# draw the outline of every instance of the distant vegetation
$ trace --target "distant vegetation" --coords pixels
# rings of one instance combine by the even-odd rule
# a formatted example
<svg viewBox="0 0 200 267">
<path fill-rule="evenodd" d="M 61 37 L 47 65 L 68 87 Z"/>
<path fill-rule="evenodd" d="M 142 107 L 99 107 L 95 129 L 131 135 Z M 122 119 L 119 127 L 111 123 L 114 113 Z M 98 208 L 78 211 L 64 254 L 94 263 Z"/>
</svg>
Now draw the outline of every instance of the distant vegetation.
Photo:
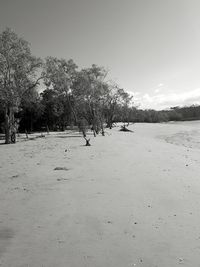
<svg viewBox="0 0 200 267">
<path fill-rule="evenodd" d="M 64 130 L 69 126 L 76 125 L 86 139 L 86 129 L 91 128 L 95 135 L 99 133 L 104 134 L 104 127 L 112 128 L 114 122 L 164 122 L 172 120 L 183 120 L 200 119 L 200 106 L 182 107 L 174 107 L 167 111 L 141 110 L 134 107 L 132 96 L 113 82 L 107 80 L 107 70 L 94 64 L 90 68 L 79 69 L 72 59 L 68 60 L 49 57 L 43 60 L 32 55 L 29 43 L 20 37 L 10 29 L 7 29 L 0 34 L 0 131 L 5 134 L 5 143 L 15 142 L 17 132 L 49 131 Z"/>
<path fill-rule="evenodd" d="M 158 111 L 150 109 L 146 110 L 143 110 L 135 108 L 131 108 L 130 110 L 130 114 L 129 121 L 134 122 L 148 122 L 155 123 L 159 122 L 176 121 L 200 120 L 200 105 L 190 105 L 192 106 L 188 106 L 180 107 L 179 106 L 173 107 L 169 108 L 171 109 Z"/>
</svg>

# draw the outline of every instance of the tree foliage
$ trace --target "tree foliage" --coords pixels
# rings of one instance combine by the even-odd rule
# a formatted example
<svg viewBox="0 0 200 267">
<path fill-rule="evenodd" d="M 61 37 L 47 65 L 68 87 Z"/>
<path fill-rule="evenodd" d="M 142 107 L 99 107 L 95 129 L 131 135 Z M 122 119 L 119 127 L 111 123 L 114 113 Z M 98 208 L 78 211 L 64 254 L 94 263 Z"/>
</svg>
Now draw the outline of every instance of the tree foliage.
<svg viewBox="0 0 200 267">
<path fill-rule="evenodd" d="M 9 29 L 7 29 L 0 34 L 0 103 L 4 110 L 5 119 L 5 123 L 6 143 L 11 143 L 11 135 L 14 130 L 15 125 L 14 114 L 18 109 L 22 99 L 24 93 L 37 85 L 39 79 L 36 72 L 43 62 L 38 58 L 33 56 L 30 49 L 28 42 L 23 39 L 18 37 L 16 33 Z"/>
</svg>

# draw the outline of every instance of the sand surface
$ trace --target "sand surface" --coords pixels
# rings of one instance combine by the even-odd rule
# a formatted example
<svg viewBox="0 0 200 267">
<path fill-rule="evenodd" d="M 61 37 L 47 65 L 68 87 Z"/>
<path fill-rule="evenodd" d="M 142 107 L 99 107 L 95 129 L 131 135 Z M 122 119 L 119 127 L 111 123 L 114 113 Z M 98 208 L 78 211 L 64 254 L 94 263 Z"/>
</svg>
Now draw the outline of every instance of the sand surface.
<svg viewBox="0 0 200 267">
<path fill-rule="evenodd" d="M 26 142 L 22 137 L 15 145 L 0 145 L 0 267 L 131 267 L 135 266 L 152 267 L 171 267 L 180 266 L 195 267 L 200 266 L 200 122 L 185 122 L 183 123 L 153 124 L 135 124 L 130 127 L 134 133 L 119 132 L 119 128 L 108 130 L 106 136 L 91 137 L 91 147 L 84 147 L 85 140 L 76 133 L 71 132 L 63 133 L 52 133 L 44 138 L 37 138 Z"/>
</svg>

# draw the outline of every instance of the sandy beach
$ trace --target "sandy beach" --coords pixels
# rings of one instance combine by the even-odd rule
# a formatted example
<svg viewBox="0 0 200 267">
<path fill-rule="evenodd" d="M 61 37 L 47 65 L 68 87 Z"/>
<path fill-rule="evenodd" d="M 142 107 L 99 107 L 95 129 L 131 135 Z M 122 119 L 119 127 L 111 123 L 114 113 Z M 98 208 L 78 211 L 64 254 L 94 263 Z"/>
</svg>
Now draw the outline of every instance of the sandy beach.
<svg viewBox="0 0 200 267">
<path fill-rule="evenodd" d="M 107 131 L 106 136 L 91 137 L 91 147 L 84 146 L 85 142 L 78 132 L 51 133 L 43 138 L 35 138 L 27 141 L 21 137 L 17 143 L 12 145 L 0 145 L 0 266 L 5 267 L 129 267 L 137 266 L 150 267 L 171 267 L 180 266 L 195 267 L 200 266 L 200 128 L 200 121 L 188 122 L 153 124 L 134 124 L 129 127 L 134 132 L 120 132 L 118 127 Z"/>
</svg>

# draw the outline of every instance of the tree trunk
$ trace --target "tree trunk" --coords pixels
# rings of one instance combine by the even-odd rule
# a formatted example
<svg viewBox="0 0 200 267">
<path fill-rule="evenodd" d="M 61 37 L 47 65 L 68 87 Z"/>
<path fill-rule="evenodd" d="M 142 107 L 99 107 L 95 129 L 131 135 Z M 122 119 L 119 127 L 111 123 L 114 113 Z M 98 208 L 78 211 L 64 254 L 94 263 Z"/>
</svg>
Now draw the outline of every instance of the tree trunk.
<svg viewBox="0 0 200 267">
<path fill-rule="evenodd" d="M 66 96 L 67 94 L 67 99 L 70 109 L 70 110 L 72 113 L 74 118 L 75 124 L 77 124 L 77 120 L 78 122 L 75 110 L 71 103 L 70 98 L 67 92 Z"/>
<path fill-rule="evenodd" d="M 16 139 L 16 133 L 14 123 L 14 115 L 13 108 L 11 107 L 6 107 L 5 110 L 5 142 L 6 144 L 15 143 Z"/>
<path fill-rule="evenodd" d="M 33 121 L 32 114 L 31 112 L 30 123 L 30 130 L 32 134 L 33 131 Z"/>
<path fill-rule="evenodd" d="M 93 132 L 94 137 L 96 137 L 96 131 L 94 126 L 92 126 Z"/>
<path fill-rule="evenodd" d="M 111 115 L 110 117 L 109 115 L 107 119 L 107 123 L 106 127 L 110 129 L 112 129 L 113 123 L 113 116 Z"/>
<path fill-rule="evenodd" d="M 6 144 L 10 144 L 11 140 L 11 132 L 9 118 L 8 112 L 8 108 L 5 108 L 5 115 L 4 113 L 5 117 L 5 142 Z"/>
<path fill-rule="evenodd" d="M 29 136 L 28 138 L 28 133 L 26 129 L 25 130 L 26 137 L 28 140 Z"/>
<path fill-rule="evenodd" d="M 105 134 L 103 122 L 104 121 L 100 120 L 101 130 L 102 137 L 103 136 L 105 136 Z"/>
</svg>

